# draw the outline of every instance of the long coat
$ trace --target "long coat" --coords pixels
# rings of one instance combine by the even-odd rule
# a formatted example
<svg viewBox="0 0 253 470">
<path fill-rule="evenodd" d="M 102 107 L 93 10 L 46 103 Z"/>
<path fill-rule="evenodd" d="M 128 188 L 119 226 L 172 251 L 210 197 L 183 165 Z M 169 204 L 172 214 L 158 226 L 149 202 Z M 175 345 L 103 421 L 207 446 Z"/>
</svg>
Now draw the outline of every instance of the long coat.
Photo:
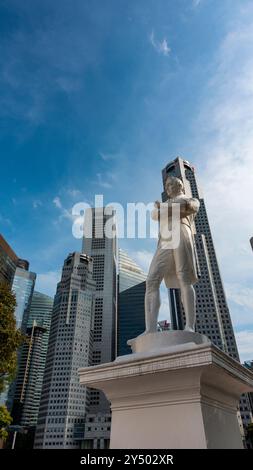
<svg viewBox="0 0 253 470">
<path fill-rule="evenodd" d="M 161 247 L 162 239 L 161 234 L 159 237 L 156 255 L 154 256 L 159 256 L 160 250 L 167 251 L 168 253 L 168 268 L 164 277 L 166 287 L 171 288 L 179 288 L 178 277 L 178 271 L 183 271 L 187 279 L 187 283 L 194 284 L 198 281 L 199 277 L 197 266 L 197 255 L 194 244 L 193 232 L 194 228 L 194 219 L 199 209 L 200 204 L 197 198 L 188 198 L 182 194 L 178 198 L 174 198 L 173 201 L 169 200 L 166 202 L 178 202 L 183 199 L 186 201 L 185 217 L 180 218 L 180 242 L 178 247 L 174 249 L 163 250 Z M 151 217 L 155 220 L 159 220 L 159 211 L 157 208 L 152 211 Z"/>
</svg>

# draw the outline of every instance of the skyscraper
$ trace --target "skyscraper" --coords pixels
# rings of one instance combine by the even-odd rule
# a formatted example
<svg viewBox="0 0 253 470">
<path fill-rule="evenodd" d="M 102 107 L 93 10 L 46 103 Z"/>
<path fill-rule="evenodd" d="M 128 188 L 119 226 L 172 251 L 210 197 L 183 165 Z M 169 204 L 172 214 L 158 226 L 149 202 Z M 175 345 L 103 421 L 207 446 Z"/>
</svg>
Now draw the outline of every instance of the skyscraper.
<svg viewBox="0 0 253 470">
<path fill-rule="evenodd" d="M 32 299 L 36 278 L 36 274 L 32 272 L 28 271 L 29 267 L 29 263 L 23 260 L 18 260 L 17 264 L 25 267 L 17 267 L 15 273 L 12 286 L 12 290 L 16 298 L 16 302 L 15 315 L 17 328 L 21 329 L 22 333 L 26 334 L 29 311 Z M 13 402 L 16 386 L 17 375 L 14 381 L 11 384 L 8 390 L 7 407 L 11 411 L 13 407 Z M 17 374 L 19 370 L 22 352 L 22 347 L 18 349 L 17 360 Z"/>
<path fill-rule="evenodd" d="M 25 436 L 20 434 L 20 439 L 15 440 L 15 447 L 27 448 L 27 446 L 32 448 L 34 433 L 36 422 L 36 411 L 38 411 L 40 396 L 38 396 L 38 388 L 37 377 L 41 368 L 40 364 L 42 347 L 42 340 L 45 329 L 42 327 L 38 326 L 34 320 L 33 326 L 26 329 L 26 341 L 23 345 L 20 353 L 17 376 L 15 382 L 15 388 L 11 413 L 13 420 L 13 425 L 22 426 Z"/>
<path fill-rule="evenodd" d="M 51 322 L 53 305 L 54 301 L 53 298 L 37 291 L 34 291 L 29 311 L 27 327 L 32 327 L 35 320 L 38 326 L 40 326 L 46 329 L 45 339 L 46 349 L 47 347 Z"/>
<path fill-rule="evenodd" d="M 15 389 L 12 414 L 13 418 L 13 424 L 17 424 L 25 427 L 27 431 L 33 434 L 37 423 L 40 402 L 42 389 L 43 377 L 45 369 L 46 358 L 48 343 L 51 320 L 53 305 L 53 299 L 46 295 L 38 292 L 34 292 L 29 310 L 26 332 L 28 340 L 22 347 L 21 351 Z"/>
<path fill-rule="evenodd" d="M 16 304 L 15 315 L 17 327 L 21 329 L 24 334 L 26 331 L 30 306 L 34 289 L 36 278 L 36 274 L 25 269 L 17 267 L 14 278 L 13 283 L 12 289 L 15 294 L 16 298 Z"/>
<path fill-rule="evenodd" d="M 96 282 L 95 303 L 94 328 L 93 351 L 93 364 L 111 362 L 115 357 L 115 332 L 117 293 L 116 285 L 117 281 L 116 273 L 117 267 L 117 240 L 116 236 L 111 238 L 107 237 L 104 230 L 107 223 L 112 220 L 112 225 L 116 223 L 114 210 L 112 216 L 105 215 L 103 208 L 91 209 L 92 217 L 92 237 L 83 239 L 83 252 L 92 257 L 93 261 L 93 278 Z M 103 406 L 102 401 L 99 406 Z"/>
<path fill-rule="evenodd" d="M 220 273 L 209 223 L 204 200 L 199 187 L 196 177 L 195 170 L 189 162 L 178 157 L 167 165 L 162 171 L 163 185 L 165 189 L 165 182 L 168 176 L 175 176 L 181 179 L 187 196 L 197 198 L 200 202 L 200 208 L 195 220 L 195 232 L 194 237 L 199 269 L 201 275 L 199 281 L 195 286 L 196 298 L 196 331 L 208 336 L 214 344 L 234 358 L 239 361 L 239 357 L 232 324 Z M 180 297 L 180 293 L 178 289 L 170 289 L 169 294 L 171 313 L 171 320 L 173 329 L 183 329 L 185 322 L 185 317 Z M 252 416 L 249 412 L 247 394 L 241 398 L 241 412 L 244 425 L 247 425 Z M 167 196 L 164 191 L 162 194 L 162 200 L 166 202 Z"/>
<path fill-rule="evenodd" d="M 119 248 L 119 264 L 118 262 L 119 268 L 119 282 L 118 286 L 119 290 L 119 293 L 128 289 L 145 281 L 147 276 L 143 271 L 137 264 L 126 252 Z"/>
<path fill-rule="evenodd" d="M 91 351 L 93 300 L 95 284 L 92 278 L 93 261 L 89 256 L 75 252 L 70 254 L 66 259 L 63 267 L 61 280 L 58 284 L 54 302 L 48 349 L 37 428 L 35 438 L 35 448 L 51 449 L 56 448 L 74 449 L 80 447 L 79 432 L 79 427 L 84 425 L 89 402 L 89 390 L 79 385 L 78 368 L 91 365 Z"/>
<path fill-rule="evenodd" d="M 243 365 L 249 369 L 253 371 L 253 360 L 247 360 L 249 361 L 245 361 Z M 253 413 L 253 392 L 251 392 L 248 394 L 250 405 L 251 413 Z"/>
<path fill-rule="evenodd" d="M 96 283 L 94 314 L 94 333 L 92 347 L 92 365 L 114 361 L 116 354 L 116 320 L 117 298 L 117 246 L 116 227 L 115 210 L 112 210 L 112 215 L 106 215 L 103 208 L 94 208 L 86 212 L 86 224 L 89 220 L 91 224 L 91 232 L 89 237 L 85 237 L 83 241 L 83 251 L 93 258 L 93 278 Z M 84 446 L 90 446 L 96 448 L 103 448 L 108 446 L 110 433 L 110 405 L 102 391 L 91 390 L 89 412 L 85 426 L 85 439 Z M 105 233 L 105 229 L 108 224 L 115 229 L 115 236 L 111 237 L 107 237 Z"/>
<path fill-rule="evenodd" d="M 0 233 L 0 283 L 7 283 L 10 289 L 13 287 L 13 282 L 15 274 L 17 271 L 17 267 L 28 269 L 28 265 L 27 261 L 19 259 L 16 254 L 9 245 Z M 4 392 L 0 394 L 0 404 L 4 404 L 7 402 L 7 407 L 11 409 L 14 389 L 14 385 L 11 386 L 4 390 Z M 17 315 L 18 305 L 15 311 L 15 315 L 17 323 L 17 327 L 20 328 L 22 320 L 22 314 L 23 310 L 20 309 L 21 321 L 17 321 Z"/>
<path fill-rule="evenodd" d="M 9 245 L 1 234 L 0 235 L 0 283 L 4 282 L 8 283 L 11 288 L 16 269 L 18 261 L 18 257 Z"/>
<path fill-rule="evenodd" d="M 118 310 L 117 333 L 117 355 L 131 354 L 131 349 L 127 344 L 127 340 L 135 337 L 142 333 L 145 329 L 145 310 L 144 305 L 146 285 L 146 275 L 133 259 L 131 259 L 127 253 L 120 249 L 119 252 L 119 264 L 118 285 L 119 289 L 118 298 Z"/>
</svg>

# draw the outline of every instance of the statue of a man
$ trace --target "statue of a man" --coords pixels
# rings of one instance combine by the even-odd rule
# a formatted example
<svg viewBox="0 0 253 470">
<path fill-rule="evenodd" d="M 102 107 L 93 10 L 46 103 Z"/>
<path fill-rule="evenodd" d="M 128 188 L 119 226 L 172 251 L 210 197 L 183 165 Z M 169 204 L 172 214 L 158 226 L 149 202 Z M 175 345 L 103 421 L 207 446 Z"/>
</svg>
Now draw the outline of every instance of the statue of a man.
<svg viewBox="0 0 253 470">
<path fill-rule="evenodd" d="M 195 332 L 195 319 L 196 315 L 195 308 L 195 291 L 193 286 L 198 280 L 196 257 L 194 252 L 193 231 L 193 221 L 199 209 L 199 201 L 195 198 L 187 198 L 184 193 L 182 181 L 178 178 L 174 177 L 168 177 L 165 184 L 165 189 L 168 196 L 166 207 L 158 201 L 155 202 L 155 208 L 151 215 L 152 219 L 161 221 L 165 216 L 170 228 L 172 225 L 172 204 L 176 203 L 180 204 L 180 226 L 179 230 L 180 236 L 179 245 L 175 248 L 166 248 L 166 243 L 160 229 L 160 234 L 157 249 L 152 261 L 150 267 L 146 282 L 145 309 L 146 330 L 145 333 L 152 333 L 157 331 L 157 324 L 160 305 L 160 294 L 159 290 L 162 280 L 165 280 L 166 287 L 171 288 L 180 288 L 181 297 L 186 317 L 186 321 L 185 330 Z"/>
</svg>

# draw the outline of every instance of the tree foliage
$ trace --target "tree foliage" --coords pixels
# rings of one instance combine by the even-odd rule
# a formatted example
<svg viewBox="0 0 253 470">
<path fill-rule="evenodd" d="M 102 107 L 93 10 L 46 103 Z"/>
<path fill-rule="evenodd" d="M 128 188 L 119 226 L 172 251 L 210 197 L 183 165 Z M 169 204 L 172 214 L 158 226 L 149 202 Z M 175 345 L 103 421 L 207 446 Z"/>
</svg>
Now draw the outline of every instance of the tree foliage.
<svg viewBox="0 0 253 470">
<path fill-rule="evenodd" d="M 10 382 L 14 379 L 17 365 L 17 350 L 24 340 L 24 338 L 20 331 L 16 329 L 16 322 L 14 313 L 15 311 L 16 301 L 15 296 L 11 291 L 7 283 L 0 283 L 0 394 L 4 389 L 6 384 Z"/>
<path fill-rule="evenodd" d="M 12 422 L 12 418 L 6 407 L 2 405 L 0 405 L 0 438 L 4 440 L 8 437 L 8 433 L 6 429 L 11 423 Z"/>
<path fill-rule="evenodd" d="M 251 448 L 253 448 L 253 423 L 250 423 L 247 428 L 246 436 L 251 445 Z"/>
</svg>

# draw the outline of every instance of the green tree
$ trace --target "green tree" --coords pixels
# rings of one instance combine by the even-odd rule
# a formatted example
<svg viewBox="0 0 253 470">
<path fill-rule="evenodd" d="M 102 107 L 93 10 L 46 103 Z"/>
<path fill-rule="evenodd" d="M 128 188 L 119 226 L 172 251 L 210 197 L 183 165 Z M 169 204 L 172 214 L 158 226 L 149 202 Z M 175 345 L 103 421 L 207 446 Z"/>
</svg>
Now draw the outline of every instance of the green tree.
<svg viewBox="0 0 253 470">
<path fill-rule="evenodd" d="M 6 385 L 12 381 L 15 377 L 17 365 L 17 350 L 23 342 L 25 337 L 21 333 L 16 327 L 15 313 L 16 301 L 15 297 L 7 283 L 0 283 L 0 393 L 4 391 Z M 11 424 L 12 420 L 11 416 L 5 406 L 1 405 L 0 408 L 0 439 L 5 440 L 8 436 L 7 428 Z"/>
<path fill-rule="evenodd" d="M 248 441 L 250 442 L 251 448 L 253 448 L 253 423 L 250 423 L 247 427 L 246 432 L 246 436 Z"/>
<path fill-rule="evenodd" d="M 13 380 L 15 376 L 17 364 L 17 350 L 24 340 L 24 338 L 20 331 L 16 327 L 16 322 L 14 313 L 15 311 L 16 301 L 15 296 L 11 291 L 7 283 L 1 283 L 0 286 L 0 393 L 4 390 L 5 386 Z"/>
<path fill-rule="evenodd" d="M 12 418 L 8 411 L 6 407 L 2 405 L 0 405 L 0 439 L 4 440 L 8 437 L 8 433 L 6 429 L 11 423 L 12 422 Z"/>
</svg>

